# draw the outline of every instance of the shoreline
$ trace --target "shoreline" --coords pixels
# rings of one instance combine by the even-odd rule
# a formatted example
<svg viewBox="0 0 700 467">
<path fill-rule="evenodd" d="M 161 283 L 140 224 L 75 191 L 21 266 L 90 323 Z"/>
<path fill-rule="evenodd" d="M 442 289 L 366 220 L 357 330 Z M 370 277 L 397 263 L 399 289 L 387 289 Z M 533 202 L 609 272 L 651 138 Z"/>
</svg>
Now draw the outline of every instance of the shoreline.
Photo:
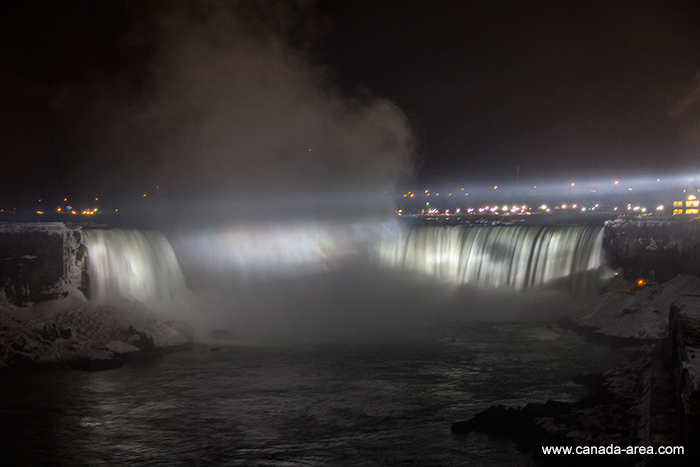
<svg viewBox="0 0 700 467">
<path fill-rule="evenodd" d="M 595 305 L 579 314 L 560 321 L 558 325 L 585 337 L 590 342 L 615 348 L 633 348 L 639 352 L 623 365 L 597 374 L 580 375 L 572 381 L 584 385 L 588 392 L 575 402 L 548 401 L 544 403 L 530 403 L 521 408 L 494 406 L 451 425 L 453 436 L 465 436 L 474 431 L 513 439 L 519 451 L 532 453 L 533 461 L 541 465 L 590 465 L 588 456 L 543 455 L 540 446 L 661 446 L 684 445 L 685 456 L 611 455 L 595 458 L 602 465 L 693 465 L 699 460 L 697 432 L 681 426 L 688 423 L 688 416 L 679 405 L 678 371 L 692 371 L 695 364 L 673 356 L 679 351 L 672 332 L 674 316 L 685 312 L 700 316 L 700 302 L 696 294 L 687 292 L 700 288 L 700 279 L 694 276 L 678 276 L 672 280 L 629 293 L 631 283 L 618 283 L 600 295 Z M 630 327 L 630 315 L 635 318 Z"/>
</svg>

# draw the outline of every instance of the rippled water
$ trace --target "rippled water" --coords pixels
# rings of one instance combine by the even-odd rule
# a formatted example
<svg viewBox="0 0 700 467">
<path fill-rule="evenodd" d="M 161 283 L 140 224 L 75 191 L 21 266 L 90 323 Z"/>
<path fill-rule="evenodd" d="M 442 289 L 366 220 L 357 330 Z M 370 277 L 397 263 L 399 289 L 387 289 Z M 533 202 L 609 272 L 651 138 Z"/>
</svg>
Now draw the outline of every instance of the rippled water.
<svg viewBox="0 0 700 467">
<path fill-rule="evenodd" d="M 454 437 L 450 432 L 451 423 L 468 417 L 492 404 L 522 405 L 529 401 L 572 400 L 581 395 L 581 388 L 569 381 L 576 374 L 605 369 L 624 358 L 620 351 L 592 345 L 568 331 L 534 324 L 479 324 L 446 337 L 370 346 L 227 346 L 215 351 L 202 345 L 188 351 L 168 355 L 156 361 L 135 363 L 108 372 L 54 372 L 18 376 L 0 381 L 1 459 L 13 461 L 10 465 L 275 465 L 500 465 L 527 464 L 529 456 L 517 452 L 512 441 L 481 434 Z"/>
</svg>

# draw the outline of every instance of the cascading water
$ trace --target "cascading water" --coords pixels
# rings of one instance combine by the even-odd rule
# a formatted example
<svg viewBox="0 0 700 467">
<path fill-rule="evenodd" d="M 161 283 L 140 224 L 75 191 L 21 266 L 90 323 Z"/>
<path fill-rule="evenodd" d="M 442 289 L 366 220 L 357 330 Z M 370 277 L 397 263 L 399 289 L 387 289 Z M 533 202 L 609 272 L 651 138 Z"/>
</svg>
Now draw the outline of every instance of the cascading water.
<svg viewBox="0 0 700 467">
<path fill-rule="evenodd" d="M 186 288 L 183 274 L 170 244 L 161 233 L 150 231 L 114 229 L 110 230 L 83 230 L 84 241 L 88 251 L 87 268 L 90 280 L 89 294 L 93 301 L 106 302 L 127 299 L 148 303 L 171 300 Z"/>
<path fill-rule="evenodd" d="M 596 272 L 601 265 L 601 255 L 603 228 L 599 226 L 417 226 L 400 231 L 380 242 L 378 253 L 380 263 L 406 270 L 424 273 L 459 283 L 470 283 L 478 286 L 492 288 L 506 286 L 519 290 L 545 285 L 559 280 L 568 279 L 570 289 L 580 288 L 582 284 L 574 282 L 574 278 L 585 276 L 587 272 Z"/>
</svg>

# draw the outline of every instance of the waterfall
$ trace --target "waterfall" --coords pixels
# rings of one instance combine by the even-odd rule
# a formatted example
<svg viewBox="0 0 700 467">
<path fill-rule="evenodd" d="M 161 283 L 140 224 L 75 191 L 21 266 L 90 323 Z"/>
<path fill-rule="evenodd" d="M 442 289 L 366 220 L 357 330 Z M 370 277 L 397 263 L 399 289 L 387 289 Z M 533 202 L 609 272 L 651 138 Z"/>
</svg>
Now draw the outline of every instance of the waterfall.
<svg viewBox="0 0 700 467">
<path fill-rule="evenodd" d="M 102 302 L 129 299 L 146 303 L 173 300 L 177 293 L 185 289 L 184 277 L 171 246 L 165 237 L 159 232 L 114 229 L 110 230 L 83 230 L 84 241 L 87 248 L 87 269 L 89 276 L 89 295 L 92 300 Z"/>
<path fill-rule="evenodd" d="M 558 281 L 568 280 L 571 290 L 582 285 L 573 282 L 578 278 L 585 277 L 587 272 L 596 272 L 601 263 L 601 255 L 603 228 L 599 226 L 415 226 L 405 230 L 400 230 L 382 240 L 377 253 L 380 263 L 405 270 L 423 273 L 460 283 L 469 283 L 482 287 L 492 288 L 506 286 L 518 290 L 549 284 Z"/>
</svg>

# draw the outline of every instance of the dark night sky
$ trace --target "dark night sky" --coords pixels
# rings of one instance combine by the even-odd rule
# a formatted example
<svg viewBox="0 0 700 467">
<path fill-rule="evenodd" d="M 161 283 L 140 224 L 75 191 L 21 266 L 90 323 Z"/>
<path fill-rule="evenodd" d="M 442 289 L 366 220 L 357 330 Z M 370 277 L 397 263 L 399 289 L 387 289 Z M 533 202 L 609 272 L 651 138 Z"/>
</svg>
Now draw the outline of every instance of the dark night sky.
<svg viewBox="0 0 700 467">
<path fill-rule="evenodd" d="M 568 178 L 601 171 L 616 173 L 674 170 L 696 165 L 700 151 L 696 138 L 698 130 L 698 73 L 700 65 L 700 2 L 436 2 L 405 2 L 405 9 L 392 2 L 354 2 L 341 8 L 326 60 L 344 81 L 366 84 L 369 88 L 396 101 L 411 118 L 420 141 L 424 163 L 421 175 L 426 178 L 492 176 L 494 183 L 514 175 L 518 163 L 523 175 L 559 174 Z M 681 100 L 688 96 L 695 85 L 694 116 L 689 108 L 681 115 L 673 115 Z"/>
<path fill-rule="evenodd" d="M 517 164 L 522 179 L 668 174 L 697 167 L 700 145 L 700 2 L 420 1 L 215 2 L 211 1 L 4 1 L 0 6 L 0 199 L 90 194 L 113 195 L 152 191 L 156 185 L 165 193 L 241 192 L 253 190 L 325 189 L 388 186 L 396 179 L 416 184 L 476 181 L 503 184 L 514 181 Z"/>
</svg>

